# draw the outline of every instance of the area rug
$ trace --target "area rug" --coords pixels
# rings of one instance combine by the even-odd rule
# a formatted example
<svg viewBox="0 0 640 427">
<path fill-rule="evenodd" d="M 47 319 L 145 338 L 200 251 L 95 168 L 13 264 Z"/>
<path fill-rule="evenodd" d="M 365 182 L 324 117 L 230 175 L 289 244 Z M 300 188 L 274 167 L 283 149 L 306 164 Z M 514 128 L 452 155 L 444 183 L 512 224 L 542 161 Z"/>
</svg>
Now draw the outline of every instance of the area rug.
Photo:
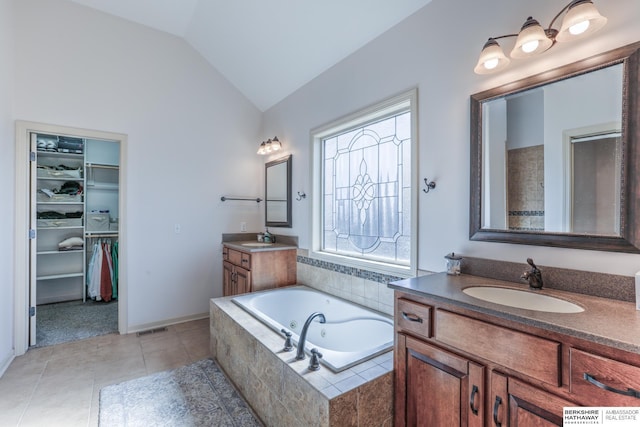
<svg viewBox="0 0 640 427">
<path fill-rule="evenodd" d="M 204 359 L 190 365 L 102 388 L 100 392 L 99 427 L 134 427 L 138 426 L 187 427 L 205 426 L 254 427 L 263 426 L 253 414 L 246 403 L 231 384 L 215 362 L 211 359 Z"/>
<path fill-rule="evenodd" d="M 63 343 L 111 333 L 118 333 L 118 301 L 104 302 L 97 302 L 89 300 L 85 302 L 77 301 L 57 303 L 37 306 L 36 329 L 36 347 L 40 347 Z"/>
</svg>

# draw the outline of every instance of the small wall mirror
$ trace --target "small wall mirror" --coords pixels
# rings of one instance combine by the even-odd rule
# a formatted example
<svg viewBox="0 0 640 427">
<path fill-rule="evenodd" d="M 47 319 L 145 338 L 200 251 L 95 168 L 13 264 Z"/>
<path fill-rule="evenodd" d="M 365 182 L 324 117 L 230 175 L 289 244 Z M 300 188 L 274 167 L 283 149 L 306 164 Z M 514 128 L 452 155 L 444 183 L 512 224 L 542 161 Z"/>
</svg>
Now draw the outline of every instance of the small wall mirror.
<svg viewBox="0 0 640 427">
<path fill-rule="evenodd" d="M 639 179 L 638 62 L 640 42 L 501 87 L 473 95 L 471 99 L 471 171 L 470 240 L 493 241 L 628 252 L 640 252 L 640 229 L 636 215 L 640 213 L 638 199 L 640 187 Z"/>
<path fill-rule="evenodd" d="M 265 222 L 267 227 L 292 227 L 292 198 L 291 200 L 292 188 L 291 178 L 292 170 L 292 155 L 266 163 L 265 168 Z"/>
</svg>

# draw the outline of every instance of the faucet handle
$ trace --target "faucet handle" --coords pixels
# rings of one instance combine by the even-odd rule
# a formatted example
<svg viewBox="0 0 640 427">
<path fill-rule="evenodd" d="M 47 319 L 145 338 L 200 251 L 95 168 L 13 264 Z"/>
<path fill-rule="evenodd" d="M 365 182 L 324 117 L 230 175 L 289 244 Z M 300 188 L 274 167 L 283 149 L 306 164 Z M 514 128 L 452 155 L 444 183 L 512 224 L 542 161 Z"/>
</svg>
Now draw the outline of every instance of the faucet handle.
<svg viewBox="0 0 640 427">
<path fill-rule="evenodd" d="M 319 359 L 323 357 L 323 356 L 316 347 L 311 350 L 311 357 L 308 369 L 312 371 L 316 371 L 320 369 Z"/>
<path fill-rule="evenodd" d="M 292 340 L 291 341 L 292 333 L 288 331 L 283 328 L 281 331 L 285 336 L 285 341 L 283 351 L 288 352 L 292 351 L 293 347 Z"/>
</svg>

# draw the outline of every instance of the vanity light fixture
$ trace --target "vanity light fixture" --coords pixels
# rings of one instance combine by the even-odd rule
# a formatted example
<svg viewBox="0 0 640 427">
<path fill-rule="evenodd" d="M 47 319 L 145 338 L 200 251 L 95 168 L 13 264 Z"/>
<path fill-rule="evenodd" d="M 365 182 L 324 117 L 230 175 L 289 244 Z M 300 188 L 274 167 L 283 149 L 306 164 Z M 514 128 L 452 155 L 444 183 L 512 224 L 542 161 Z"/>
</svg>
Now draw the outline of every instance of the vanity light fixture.
<svg viewBox="0 0 640 427">
<path fill-rule="evenodd" d="M 282 149 L 282 143 L 278 140 L 277 136 L 273 136 L 275 137 L 262 142 L 259 147 L 257 154 L 264 155 L 270 154 L 270 153 L 278 151 Z"/>
<path fill-rule="evenodd" d="M 607 18 L 601 15 L 591 0 L 571 0 L 552 20 L 547 29 L 543 28 L 537 20 L 528 17 L 518 34 L 508 34 L 489 38 L 483 48 L 474 72 L 478 74 L 487 74 L 499 71 L 507 67 L 510 61 L 496 40 L 504 38 L 516 37 L 515 45 L 510 54 L 510 58 L 524 58 L 536 55 L 549 49 L 557 42 L 563 42 L 582 38 L 597 31 L 606 24 Z M 554 29 L 553 26 L 557 19 L 565 13 L 560 30 Z"/>
</svg>

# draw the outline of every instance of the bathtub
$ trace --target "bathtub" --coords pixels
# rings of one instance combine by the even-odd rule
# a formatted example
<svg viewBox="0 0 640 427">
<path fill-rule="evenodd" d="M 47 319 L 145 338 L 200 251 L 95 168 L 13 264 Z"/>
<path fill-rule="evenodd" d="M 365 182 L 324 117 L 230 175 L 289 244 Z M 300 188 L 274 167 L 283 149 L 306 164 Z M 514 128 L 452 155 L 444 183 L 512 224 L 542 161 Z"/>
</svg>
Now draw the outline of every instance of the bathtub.
<svg viewBox="0 0 640 427">
<path fill-rule="evenodd" d="M 322 292 L 303 286 L 298 286 L 248 294 L 232 298 L 232 301 L 261 321 L 279 333 L 283 328 L 291 332 L 293 341 L 297 345 L 302 328 L 307 318 L 314 312 L 323 312 L 327 323 L 321 324 L 315 319 L 308 329 L 305 349 L 308 354 L 310 349 L 317 348 L 323 356 L 320 362 L 336 373 L 388 351 L 392 350 L 394 337 L 393 320 L 389 317 Z"/>
</svg>

